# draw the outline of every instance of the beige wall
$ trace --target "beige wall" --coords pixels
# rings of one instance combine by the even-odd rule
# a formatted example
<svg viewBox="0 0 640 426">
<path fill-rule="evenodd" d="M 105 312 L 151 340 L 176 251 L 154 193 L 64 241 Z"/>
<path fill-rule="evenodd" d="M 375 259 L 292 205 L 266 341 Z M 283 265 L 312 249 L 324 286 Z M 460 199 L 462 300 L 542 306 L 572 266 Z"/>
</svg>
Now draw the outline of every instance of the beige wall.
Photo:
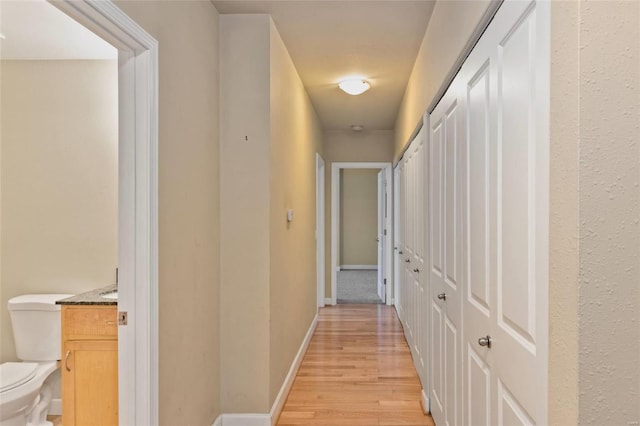
<svg viewBox="0 0 640 426">
<path fill-rule="evenodd" d="M 118 148 L 117 61 L 23 61 L 0 61 L 1 87 L 1 135 L 1 251 L 0 302 L 2 335 L 0 361 L 16 360 L 14 343 L 7 305 L 8 299 L 21 294 L 38 293 L 79 293 L 114 283 L 117 264 Z"/>
<path fill-rule="evenodd" d="M 228 413 L 268 413 L 273 403 L 316 312 L 315 217 L 315 154 L 322 151 L 322 132 L 315 112 L 286 49 L 269 15 L 221 15 L 222 98 L 221 157 L 222 256 L 221 285 L 221 333 L 222 409 Z M 294 220 L 289 224 L 285 218 L 287 209 L 294 209 Z"/>
<path fill-rule="evenodd" d="M 270 375 L 269 400 L 272 405 L 299 348 L 316 313 L 317 288 L 316 283 L 316 247 L 315 234 L 316 218 L 315 185 L 316 152 L 322 153 L 322 131 L 319 120 L 285 46 L 275 26 L 271 22 L 270 103 L 271 130 L 270 135 L 270 345 Z M 288 224 L 286 220 L 286 209 L 294 209 L 294 220 Z"/>
<path fill-rule="evenodd" d="M 378 177 L 379 169 L 342 169 L 340 183 L 340 232 L 339 265 L 377 265 L 378 255 L 376 238 L 378 231 Z"/>
<path fill-rule="evenodd" d="M 221 380 L 221 402 L 223 412 L 269 412 L 269 355 L 270 199 L 270 70 L 269 34 L 270 18 L 266 15 L 220 15 L 221 52 L 221 138 L 220 142 L 221 168 L 221 245 L 225 249 L 221 251 L 221 340 L 220 344 Z"/>
<path fill-rule="evenodd" d="M 640 178 L 640 2 L 552 2 L 551 124 L 550 297 L 550 329 L 549 394 L 550 424 L 636 424 L 640 419 L 640 328 L 638 321 L 640 314 L 640 192 L 637 185 Z"/>
<path fill-rule="evenodd" d="M 211 424 L 220 412 L 219 395 L 219 91 L 218 14 L 210 1 L 118 1 L 118 5 L 159 42 L 159 333 L 159 391 L 160 423 L 166 425 Z"/>
<path fill-rule="evenodd" d="M 325 176 L 325 256 L 326 262 L 325 277 L 325 298 L 331 298 L 331 170 L 333 162 L 389 162 L 393 161 L 394 133 L 390 130 L 382 130 L 355 132 L 348 130 L 325 131 L 323 136 L 324 144 Z"/>
<path fill-rule="evenodd" d="M 619 424 L 623 425 L 640 423 L 640 2 L 599 2 L 583 1 L 580 5 L 580 111 L 579 224 L 580 269 L 578 306 L 579 326 L 579 425 Z"/>
<path fill-rule="evenodd" d="M 490 0 L 465 0 L 461 1 L 437 1 L 432 14 L 420 48 L 396 119 L 394 141 L 394 154 L 396 161 L 403 149 L 408 143 L 411 135 L 448 74 L 490 3 Z"/>
</svg>

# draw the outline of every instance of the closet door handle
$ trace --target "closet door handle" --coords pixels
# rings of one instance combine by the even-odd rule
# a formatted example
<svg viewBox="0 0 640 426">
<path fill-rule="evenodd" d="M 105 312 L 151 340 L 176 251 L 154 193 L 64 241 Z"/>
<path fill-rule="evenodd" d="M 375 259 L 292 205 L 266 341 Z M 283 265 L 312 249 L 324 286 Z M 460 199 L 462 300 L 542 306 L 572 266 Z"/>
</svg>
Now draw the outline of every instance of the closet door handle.
<svg viewBox="0 0 640 426">
<path fill-rule="evenodd" d="M 419 268 L 416 268 L 412 271 L 418 273 L 420 272 Z"/>
<path fill-rule="evenodd" d="M 437 297 L 438 299 L 442 300 L 446 300 L 446 293 L 443 292 L 443 293 L 438 294 Z"/>
<path fill-rule="evenodd" d="M 410 259 L 405 259 L 405 263 L 410 263 Z"/>
<path fill-rule="evenodd" d="M 65 357 L 65 367 L 67 371 L 71 371 L 71 370 L 68 365 L 68 360 L 71 353 L 71 351 L 67 351 Z"/>
<path fill-rule="evenodd" d="M 491 348 L 491 340 L 490 336 L 486 335 L 488 336 L 481 337 L 478 339 L 478 343 L 479 345 L 484 347 Z"/>
<path fill-rule="evenodd" d="M 401 255 L 404 253 L 401 251 L 399 251 L 398 254 Z"/>
</svg>

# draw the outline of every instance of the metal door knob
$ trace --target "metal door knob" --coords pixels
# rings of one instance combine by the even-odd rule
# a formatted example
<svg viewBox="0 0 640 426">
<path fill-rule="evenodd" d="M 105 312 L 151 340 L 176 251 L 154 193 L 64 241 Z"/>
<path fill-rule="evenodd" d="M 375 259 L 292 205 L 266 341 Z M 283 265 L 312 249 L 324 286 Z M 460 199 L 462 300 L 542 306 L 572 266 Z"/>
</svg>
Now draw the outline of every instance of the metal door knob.
<svg viewBox="0 0 640 426">
<path fill-rule="evenodd" d="M 478 344 L 481 346 L 491 348 L 491 339 L 488 335 L 484 337 L 480 337 L 478 340 Z"/>
<path fill-rule="evenodd" d="M 412 271 L 418 273 L 421 271 L 417 268 L 416 268 Z"/>
<path fill-rule="evenodd" d="M 437 298 L 441 300 L 446 300 L 446 293 L 441 293 L 437 295 Z"/>
<path fill-rule="evenodd" d="M 410 263 L 410 259 L 405 259 L 405 263 Z"/>
<path fill-rule="evenodd" d="M 376 238 L 376 242 L 379 242 L 381 240 L 378 238 Z"/>
</svg>

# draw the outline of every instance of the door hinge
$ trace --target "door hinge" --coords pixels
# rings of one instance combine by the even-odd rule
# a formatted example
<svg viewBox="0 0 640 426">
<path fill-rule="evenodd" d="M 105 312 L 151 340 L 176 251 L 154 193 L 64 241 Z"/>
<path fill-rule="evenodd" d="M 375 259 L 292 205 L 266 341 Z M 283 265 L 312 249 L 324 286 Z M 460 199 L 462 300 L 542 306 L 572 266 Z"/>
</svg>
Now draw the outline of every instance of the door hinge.
<svg viewBox="0 0 640 426">
<path fill-rule="evenodd" d="M 387 283 L 387 279 L 385 277 L 383 280 L 384 285 L 388 284 Z"/>
<path fill-rule="evenodd" d="M 385 228 L 383 234 L 384 235 L 386 236 L 387 235 L 387 231 Z"/>
<path fill-rule="evenodd" d="M 122 311 L 118 312 L 118 324 L 121 326 L 127 325 L 128 321 L 128 313 L 125 311 Z"/>
</svg>

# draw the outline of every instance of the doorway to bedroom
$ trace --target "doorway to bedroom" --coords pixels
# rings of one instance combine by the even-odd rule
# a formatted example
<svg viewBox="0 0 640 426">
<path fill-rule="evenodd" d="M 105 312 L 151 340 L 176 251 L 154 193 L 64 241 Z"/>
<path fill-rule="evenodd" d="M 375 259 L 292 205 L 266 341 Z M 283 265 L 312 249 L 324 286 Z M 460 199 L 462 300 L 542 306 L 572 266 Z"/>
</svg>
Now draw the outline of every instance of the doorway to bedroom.
<svg viewBox="0 0 640 426">
<path fill-rule="evenodd" d="M 335 250 L 332 284 L 335 296 L 335 304 L 384 304 L 387 300 L 387 288 L 389 284 L 388 247 L 390 243 L 390 230 L 391 210 L 388 205 L 391 201 L 390 190 L 390 166 L 386 163 L 334 163 L 332 177 L 334 204 L 332 224 Z"/>
</svg>

